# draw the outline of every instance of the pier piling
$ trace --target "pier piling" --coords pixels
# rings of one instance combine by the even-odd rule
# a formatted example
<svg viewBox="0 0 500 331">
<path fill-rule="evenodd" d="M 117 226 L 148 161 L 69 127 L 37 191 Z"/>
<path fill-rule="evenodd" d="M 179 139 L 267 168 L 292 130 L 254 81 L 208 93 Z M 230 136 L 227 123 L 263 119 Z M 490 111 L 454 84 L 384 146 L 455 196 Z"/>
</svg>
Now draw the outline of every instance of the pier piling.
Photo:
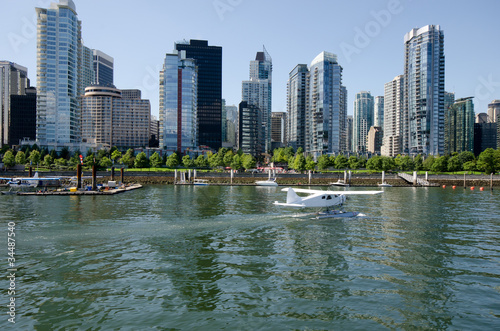
<svg viewBox="0 0 500 331">
<path fill-rule="evenodd" d="M 92 167 L 92 191 L 96 191 L 97 187 L 97 179 L 96 181 L 97 173 L 97 168 L 95 164 Z"/>
<path fill-rule="evenodd" d="M 77 166 L 77 189 L 81 189 L 82 185 L 82 166 L 83 165 L 79 164 Z"/>
</svg>

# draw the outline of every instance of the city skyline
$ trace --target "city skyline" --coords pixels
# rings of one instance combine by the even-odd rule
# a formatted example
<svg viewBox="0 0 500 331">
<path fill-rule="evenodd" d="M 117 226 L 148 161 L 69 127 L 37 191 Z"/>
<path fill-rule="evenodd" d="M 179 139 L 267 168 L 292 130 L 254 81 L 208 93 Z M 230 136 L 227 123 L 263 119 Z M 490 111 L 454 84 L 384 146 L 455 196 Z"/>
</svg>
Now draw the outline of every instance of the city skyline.
<svg viewBox="0 0 500 331">
<path fill-rule="evenodd" d="M 401 0 L 385 1 L 359 1 L 348 3 L 331 3 L 291 1 L 266 4 L 266 12 L 261 12 L 259 2 L 218 0 L 212 1 L 191 1 L 193 10 L 189 15 L 175 15 L 186 8 L 183 3 L 170 1 L 156 3 L 154 12 L 131 1 L 111 2 L 83 1 L 75 0 L 78 16 L 82 23 L 82 36 L 87 47 L 100 50 L 115 59 L 115 85 L 125 88 L 140 88 L 143 92 L 143 97 L 152 101 L 152 115 L 158 116 L 159 106 L 158 78 L 163 59 L 176 41 L 194 39 L 208 40 L 210 44 L 223 47 L 223 95 L 228 105 L 237 105 L 241 100 L 240 83 L 248 77 L 248 62 L 254 58 L 255 50 L 265 45 L 274 58 L 273 111 L 286 111 L 286 87 L 289 71 L 324 50 L 338 55 L 340 65 L 344 68 L 343 82 L 349 92 L 348 114 L 352 114 L 355 93 L 365 90 L 371 91 L 373 96 L 383 96 L 384 84 L 404 71 L 404 48 L 402 44 L 404 36 L 411 29 L 431 24 L 439 24 L 445 33 L 446 79 L 445 91 L 454 92 L 458 98 L 474 96 L 475 112 L 487 112 L 487 106 L 492 100 L 500 98 L 500 68 L 496 64 L 496 50 L 500 47 L 488 41 L 495 40 L 495 13 L 500 4 L 494 1 L 483 1 L 478 6 L 466 1 L 442 1 L 438 2 Z M 40 0 L 13 3 L 6 0 L 0 0 L 0 4 L 9 13 L 0 23 L 3 32 L 0 41 L 2 48 L 1 59 L 14 62 L 28 68 L 28 75 L 34 86 L 36 81 L 36 42 L 35 7 L 48 7 L 52 1 Z M 287 17 L 294 17 L 309 8 L 317 8 L 320 4 L 323 9 L 317 12 L 320 18 L 303 17 L 304 23 L 283 29 Z M 165 33 L 158 38 L 156 24 L 161 17 L 167 17 Z M 251 23 L 257 15 L 268 23 L 261 27 Z M 464 24 L 455 18 L 466 16 L 468 24 Z M 463 41 L 468 41 L 468 51 L 464 52 Z M 123 24 L 130 20 L 135 24 Z"/>
</svg>

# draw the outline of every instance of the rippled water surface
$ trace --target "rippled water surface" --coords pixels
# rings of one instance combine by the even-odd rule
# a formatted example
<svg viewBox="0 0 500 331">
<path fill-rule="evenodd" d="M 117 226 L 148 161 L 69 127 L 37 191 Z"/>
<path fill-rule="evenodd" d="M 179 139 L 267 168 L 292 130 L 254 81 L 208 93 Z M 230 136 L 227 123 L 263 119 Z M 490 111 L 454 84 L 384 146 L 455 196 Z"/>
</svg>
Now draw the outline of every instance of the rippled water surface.
<svg viewBox="0 0 500 331">
<path fill-rule="evenodd" d="M 500 330 L 500 191 L 484 192 L 435 188 L 386 188 L 383 195 L 350 197 L 345 210 L 360 211 L 368 216 L 361 218 L 314 220 L 274 206 L 273 201 L 286 199 L 286 194 L 277 188 L 207 186 L 200 187 L 148 186 L 143 189 L 115 196 L 99 197 L 34 197 L 0 196 L 0 226 L 4 227 L 3 264 L 7 270 L 7 222 L 16 221 L 16 257 L 19 270 L 16 275 L 16 330 L 114 330 L 178 329 L 183 330 L 275 330 L 308 329 L 380 330 L 389 329 Z M 1 306 L 6 308 L 8 284 L 4 277 L 1 282 Z M 10 326 L 5 308 L 1 308 L 0 327 Z"/>
</svg>

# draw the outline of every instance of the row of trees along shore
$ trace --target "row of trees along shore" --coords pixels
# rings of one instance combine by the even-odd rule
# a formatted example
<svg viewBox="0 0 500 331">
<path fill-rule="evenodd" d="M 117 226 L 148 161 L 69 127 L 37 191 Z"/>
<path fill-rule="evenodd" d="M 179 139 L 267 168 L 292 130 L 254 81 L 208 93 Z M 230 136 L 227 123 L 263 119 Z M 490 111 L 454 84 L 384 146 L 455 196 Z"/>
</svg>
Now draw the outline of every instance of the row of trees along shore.
<svg viewBox="0 0 500 331">
<path fill-rule="evenodd" d="M 369 171 L 428 171 L 436 173 L 457 172 L 463 171 L 472 172 L 495 173 L 500 171 L 500 149 L 486 149 L 477 157 L 471 152 L 454 153 L 450 155 L 440 156 L 426 156 L 418 155 L 414 157 L 399 155 L 395 157 L 373 156 L 368 159 L 363 156 L 327 155 L 320 156 L 316 161 L 310 156 L 306 156 L 302 148 L 295 150 L 291 147 L 275 149 L 270 161 L 279 166 L 285 166 L 298 172 L 309 170 L 318 171 L 352 170 L 365 169 Z M 83 164 L 86 169 L 96 165 L 100 169 L 123 166 L 140 169 L 149 168 L 165 168 L 169 169 L 184 168 L 192 168 L 218 170 L 229 168 L 239 170 L 255 168 L 258 162 L 263 165 L 262 160 L 257 160 L 249 154 L 245 154 L 240 151 L 236 152 L 230 149 L 222 148 L 216 153 L 209 152 L 192 158 L 188 155 L 182 156 L 178 153 L 162 157 L 156 152 L 148 158 L 143 151 L 135 155 L 133 150 L 129 149 L 124 154 L 114 147 L 109 150 L 87 151 Z M 80 161 L 80 150 L 72 153 L 66 148 L 58 153 L 54 150 L 50 151 L 33 146 L 25 146 L 18 152 L 6 148 L 2 149 L 3 162 L 7 168 L 17 165 L 34 165 L 48 169 L 63 170 L 75 170 Z"/>
</svg>

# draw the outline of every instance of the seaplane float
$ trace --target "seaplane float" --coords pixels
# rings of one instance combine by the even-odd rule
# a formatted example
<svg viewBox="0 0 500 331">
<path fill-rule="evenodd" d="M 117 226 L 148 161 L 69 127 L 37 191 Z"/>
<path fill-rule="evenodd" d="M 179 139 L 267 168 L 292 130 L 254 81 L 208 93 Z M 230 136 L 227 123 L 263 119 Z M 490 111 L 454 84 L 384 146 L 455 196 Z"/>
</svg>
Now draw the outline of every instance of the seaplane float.
<svg viewBox="0 0 500 331">
<path fill-rule="evenodd" d="M 316 219 L 339 217 L 348 217 L 367 216 L 361 213 L 344 211 L 341 208 L 345 202 L 348 195 L 374 195 L 383 193 L 383 191 L 333 191 L 317 190 L 293 188 L 285 188 L 281 191 L 287 192 L 287 198 L 286 203 L 275 202 L 274 205 L 278 206 L 296 208 L 310 208 L 323 209 L 325 210 L 315 213 Z M 296 193 L 304 193 L 308 196 L 300 196 Z M 339 209 L 334 209 L 335 207 Z"/>
</svg>

